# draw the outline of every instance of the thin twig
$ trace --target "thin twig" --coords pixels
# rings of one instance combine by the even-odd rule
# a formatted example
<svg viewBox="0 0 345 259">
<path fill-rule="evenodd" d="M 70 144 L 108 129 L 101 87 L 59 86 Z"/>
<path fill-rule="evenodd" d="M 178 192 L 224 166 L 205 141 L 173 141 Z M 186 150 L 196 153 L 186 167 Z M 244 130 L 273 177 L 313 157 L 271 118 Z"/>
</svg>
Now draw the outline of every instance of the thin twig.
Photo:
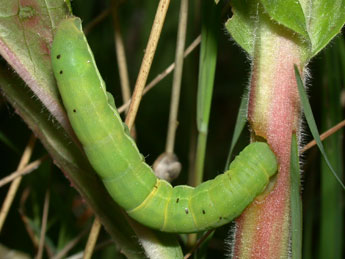
<svg viewBox="0 0 345 259">
<path fill-rule="evenodd" d="M 99 233 L 101 228 L 101 223 L 98 217 L 96 216 L 93 223 L 88 239 L 84 252 L 83 258 L 86 259 L 90 259 L 92 255 L 96 242 L 98 238 Z"/>
<path fill-rule="evenodd" d="M 42 219 L 41 229 L 39 246 L 37 254 L 36 259 L 41 259 L 43 255 L 43 253 L 45 242 L 45 236 L 46 232 L 48 215 L 49 209 L 50 197 L 50 193 L 49 188 L 46 192 L 45 196 L 43 212 Z"/>
<path fill-rule="evenodd" d="M 112 8 L 110 7 L 101 12 L 96 18 L 95 18 L 84 27 L 84 32 L 86 35 L 98 24 L 108 16 L 111 12 Z"/>
<path fill-rule="evenodd" d="M 87 233 L 87 231 L 83 231 L 76 237 L 67 243 L 65 247 L 56 254 L 52 259 L 60 259 L 66 257 L 67 253 L 77 245 L 80 241 Z M 82 258 L 81 256 L 80 258 Z"/>
<path fill-rule="evenodd" d="M 18 177 L 12 182 L 5 199 L 2 206 L 0 213 L 0 233 L 1 231 L 4 223 L 17 191 L 21 181 L 22 177 Z M 24 151 L 20 161 L 17 169 L 20 170 L 26 166 L 30 159 L 34 148 L 36 139 L 34 135 L 32 134 Z"/>
<path fill-rule="evenodd" d="M 132 100 L 129 109 L 128 114 L 125 121 L 130 131 L 133 126 L 140 103 L 143 93 L 143 92 L 147 79 L 151 66 L 161 32 L 170 2 L 170 0 L 160 0 L 156 13 L 155 17 L 149 38 L 145 51 L 144 57 L 140 68 L 138 77 L 135 86 L 134 92 L 132 96 Z"/>
<path fill-rule="evenodd" d="M 18 177 L 25 175 L 30 173 L 39 167 L 43 161 L 50 157 L 47 154 L 39 159 L 36 160 L 27 165 L 23 168 L 19 170 L 17 170 L 13 172 L 9 175 L 0 180 L 0 187 L 1 187 L 12 181 Z"/>
<path fill-rule="evenodd" d="M 39 244 L 39 239 L 34 229 L 33 228 L 29 218 L 25 215 L 25 204 L 31 192 L 30 187 L 26 187 L 23 191 L 19 202 L 19 207 L 18 211 L 24 224 L 26 230 L 33 244 L 34 248 L 38 250 Z M 53 253 L 51 247 L 46 243 L 48 242 L 44 242 L 45 250 L 46 248 L 47 255 L 50 259 L 53 255 Z"/>
<path fill-rule="evenodd" d="M 342 121 L 331 128 L 325 132 L 320 135 L 320 137 L 321 141 L 322 141 L 334 133 L 339 130 L 343 127 L 345 126 L 345 120 Z M 303 153 L 312 147 L 316 145 L 316 141 L 314 140 L 312 140 L 301 149 L 301 153 Z"/>
<path fill-rule="evenodd" d="M 144 89 L 143 94 L 144 95 L 149 91 L 155 86 L 168 75 L 175 69 L 175 63 L 172 63 L 161 73 L 154 78 Z M 184 54 L 184 58 L 185 58 L 200 44 L 201 40 L 201 35 L 199 35 L 188 47 L 185 51 Z M 130 100 L 117 109 L 119 113 L 121 113 L 125 111 L 130 104 Z"/>
<path fill-rule="evenodd" d="M 182 77 L 184 56 L 184 51 L 186 35 L 187 28 L 188 8 L 188 0 L 181 0 L 180 9 L 178 31 L 175 59 L 176 68 L 175 68 L 174 72 L 172 88 L 172 92 L 170 108 L 169 120 L 168 131 L 165 150 L 166 154 L 174 154 L 174 149 L 175 140 L 177 125 L 178 125 L 177 121 L 180 93 Z"/>
<path fill-rule="evenodd" d="M 32 228 L 30 226 L 30 220 L 25 214 L 23 210 L 19 210 L 19 213 L 22 220 L 24 224 L 26 230 L 31 240 L 34 247 L 34 248 L 38 248 L 39 246 L 39 240 Z"/>
<path fill-rule="evenodd" d="M 194 252 L 206 239 L 214 230 L 210 230 L 205 234 L 203 235 L 193 247 L 184 257 L 184 259 L 188 259 Z"/>
</svg>

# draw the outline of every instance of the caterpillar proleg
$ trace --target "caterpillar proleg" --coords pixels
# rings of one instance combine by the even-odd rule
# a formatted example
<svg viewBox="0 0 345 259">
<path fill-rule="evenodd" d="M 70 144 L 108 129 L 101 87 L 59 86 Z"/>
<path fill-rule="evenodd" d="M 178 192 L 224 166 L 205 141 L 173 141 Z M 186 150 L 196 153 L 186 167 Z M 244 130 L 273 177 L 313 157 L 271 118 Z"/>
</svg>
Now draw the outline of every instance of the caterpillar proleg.
<svg viewBox="0 0 345 259">
<path fill-rule="evenodd" d="M 213 179 L 205 182 L 195 188 L 187 186 L 178 186 L 172 187 L 167 181 L 157 179 L 151 168 L 145 162 L 132 138 L 127 134 L 123 123 L 114 105 L 109 104 L 114 101 L 109 99 L 105 85 L 96 66 L 92 52 L 83 33 L 80 19 L 74 17 L 62 21 L 57 28 L 51 51 L 52 65 L 62 99 L 72 126 L 91 164 L 102 180 L 110 195 L 132 218 L 149 227 L 163 231 L 183 233 L 197 232 L 217 227 L 226 224 L 239 215 L 265 188 L 271 176 L 277 172 L 277 164 L 275 156 L 266 143 L 256 142 L 247 146 L 230 166 L 229 170 Z"/>
</svg>

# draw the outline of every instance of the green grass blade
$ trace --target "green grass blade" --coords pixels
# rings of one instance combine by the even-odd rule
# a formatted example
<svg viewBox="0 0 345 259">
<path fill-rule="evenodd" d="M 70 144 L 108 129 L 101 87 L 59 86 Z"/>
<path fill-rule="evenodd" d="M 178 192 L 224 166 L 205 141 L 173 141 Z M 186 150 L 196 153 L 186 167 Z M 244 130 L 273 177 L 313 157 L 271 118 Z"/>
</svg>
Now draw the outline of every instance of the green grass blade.
<svg viewBox="0 0 345 259">
<path fill-rule="evenodd" d="M 234 148 L 237 143 L 242 132 L 246 124 L 247 120 L 246 112 L 248 103 L 248 92 L 246 91 L 244 96 L 242 97 L 239 110 L 237 116 L 235 127 L 230 146 L 230 148 L 227 159 L 225 169 L 225 171 L 228 170 L 231 160 Z"/>
<path fill-rule="evenodd" d="M 218 49 L 218 35 L 219 29 L 220 7 L 209 1 L 202 2 L 203 17 L 202 20 L 202 30 L 201 37 L 202 35 L 200 56 L 197 101 L 197 123 L 198 135 L 196 155 L 195 166 L 195 174 L 191 180 L 192 185 L 197 185 L 201 183 L 203 178 L 203 172 L 206 149 L 206 146 L 211 105 L 215 73 Z"/>
<path fill-rule="evenodd" d="M 291 245 L 292 253 L 292 259 L 300 259 L 302 254 L 302 202 L 300 194 L 301 185 L 300 184 L 299 156 L 298 151 L 297 137 L 294 133 L 292 137 L 291 147 L 290 168 L 291 190 L 291 215 L 292 247 Z"/>
<path fill-rule="evenodd" d="M 337 174 L 334 170 L 328 159 L 327 155 L 325 151 L 322 143 L 320 139 L 320 137 L 314 118 L 304 87 L 298 69 L 296 65 L 294 66 L 296 79 L 297 81 L 298 89 L 302 105 L 307 122 L 313 137 L 315 140 L 319 148 L 321 153 L 327 164 L 332 173 L 344 190 L 345 190 L 345 186 Z"/>
</svg>

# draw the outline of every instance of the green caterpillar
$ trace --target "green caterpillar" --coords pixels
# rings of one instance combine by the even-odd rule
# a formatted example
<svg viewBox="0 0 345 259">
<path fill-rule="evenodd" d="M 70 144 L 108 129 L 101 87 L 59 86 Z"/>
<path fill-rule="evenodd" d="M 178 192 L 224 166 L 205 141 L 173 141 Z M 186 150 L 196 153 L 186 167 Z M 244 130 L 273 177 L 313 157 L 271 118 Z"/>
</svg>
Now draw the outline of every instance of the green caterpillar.
<svg viewBox="0 0 345 259">
<path fill-rule="evenodd" d="M 52 65 L 62 99 L 72 126 L 90 162 L 100 177 L 111 196 L 132 218 L 149 227 L 163 231 L 183 233 L 197 232 L 218 227 L 229 222 L 240 214 L 265 188 L 271 176 L 277 172 L 277 164 L 275 156 L 266 143 L 260 142 L 253 143 L 246 147 L 230 166 L 229 170 L 213 179 L 205 182 L 195 188 L 187 186 L 178 186 L 172 187 L 168 182 L 156 178 L 151 168 L 146 164 L 135 143 L 129 135 L 116 109 L 112 98 L 107 94 L 105 85 L 96 66 L 92 52 L 83 33 L 80 19 L 74 17 L 62 21 L 57 28 L 51 51 Z"/>
</svg>

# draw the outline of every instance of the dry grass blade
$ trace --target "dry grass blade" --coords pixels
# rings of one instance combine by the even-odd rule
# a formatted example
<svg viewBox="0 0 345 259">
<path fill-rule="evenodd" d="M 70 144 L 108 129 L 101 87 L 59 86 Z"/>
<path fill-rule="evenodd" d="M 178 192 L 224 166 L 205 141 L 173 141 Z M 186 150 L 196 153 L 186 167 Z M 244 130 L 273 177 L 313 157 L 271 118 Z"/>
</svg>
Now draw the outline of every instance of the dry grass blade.
<svg viewBox="0 0 345 259">
<path fill-rule="evenodd" d="M 144 88 L 143 95 L 147 93 L 149 91 L 155 86 L 168 75 L 175 69 L 175 63 L 173 63 L 167 67 L 162 73 L 158 75 Z M 201 35 L 199 35 L 188 47 L 185 51 L 184 54 L 184 58 L 186 57 L 200 44 L 201 40 Z M 125 111 L 130 104 L 130 101 L 128 101 L 120 107 L 118 108 L 118 112 L 121 113 Z"/>
<path fill-rule="evenodd" d="M 344 120 L 337 124 L 333 127 L 328 130 L 320 135 L 320 139 L 323 140 L 330 136 L 334 133 L 339 130 L 343 127 L 345 126 L 345 120 Z M 306 151 L 316 145 L 316 141 L 314 140 L 307 144 L 302 148 L 301 153 L 305 152 Z"/>
<path fill-rule="evenodd" d="M 119 69 L 119 74 L 120 78 L 121 86 L 123 101 L 124 103 L 130 100 L 130 94 L 131 96 L 130 88 L 127 64 L 124 45 L 119 23 L 117 6 L 114 6 L 113 11 L 113 17 L 114 33 L 115 45 L 117 61 Z"/>
<path fill-rule="evenodd" d="M 128 73 L 128 69 L 127 64 L 125 51 L 120 25 L 118 17 L 118 5 L 115 0 L 114 0 L 113 9 L 113 14 L 114 36 L 115 46 L 116 52 L 117 62 L 119 70 L 119 73 L 121 85 L 121 89 L 123 101 L 123 103 L 129 102 L 131 97 L 131 92 Z M 136 134 L 134 126 L 131 131 L 131 136 L 135 139 Z M 126 113 L 129 112 L 127 108 Z"/>
<path fill-rule="evenodd" d="M 172 88 L 172 92 L 170 108 L 169 121 L 168 131 L 165 151 L 169 154 L 173 154 L 174 150 L 175 138 L 177 126 L 177 119 L 179 103 L 183 67 L 185 42 L 186 36 L 188 16 L 188 0 L 181 0 L 179 19 L 178 32 L 177 43 L 176 48 L 175 61 L 176 67 L 174 72 Z"/>
<path fill-rule="evenodd" d="M 44 206 L 43 211 L 41 229 L 39 246 L 37 254 L 36 259 L 40 259 L 43 257 L 43 253 L 45 242 L 45 237 L 47 225 L 48 216 L 50 199 L 50 191 L 48 190 L 47 189 L 44 202 Z"/>
<path fill-rule="evenodd" d="M 129 109 L 128 114 L 125 121 L 130 131 L 134 123 L 137 112 L 140 104 L 144 89 L 151 66 L 155 52 L 157 47 L 161 32 L 165 20 L 166 14 L 171 0 L 160 0 L 156 13 L 155 17 L 149 38 L 145 51 L 144 57 L 140 68 L 133 95 L 132 96 L 132 100 Z"/>
<path fill-rule="evenodd" d="M 30 221 L 28 217 L 26 216 L 22 210 L 19 210 L 20 216 L 22 220 L 26 230 L 31 240 L 34 247 L 34 248 L 38 248 L 39 246 L 39 240 L 30 226 Z"/>
<path fill-rule="evenodd" d="M 25 204 L 32 190 L 28 187 L 26 187 L 23 191 L 20 198 L 19 207 L 19 211 L 18 209 L 21 218 L 24 224 L 24 226 L 33 244 L 34 248 L 34 249 L 38 249 L 40 241 L 35 231 L 32 226 L 31 220 L 26 216 L 25 211 Z M 47 244 L 46 241 L 44 244 L 47 254 L 49 258 L 53 256 L 53 253 L 51 249 Z"/>
<path fill-rule="evenodd" d="M 95 217 L 90 233 L 88 239 L 85 249 L 83 257 L 84 259 L 88 259 L 92 257 L 92 254 L 101 228 L 101 224 L 98 218 L 99 217 Z"/>
<path fill-rule="evenodd" d="M 23 191 L 20 198 L 19 206 L 19 210 L 18 210 L 22 221 L 27 232 L 27 233 L 31 240 L 35 249 L 37 249 L 39 244 L 39 242 L 38 238 L 30 226 L 29 220 L 28 218 L 25 214 L 25 204 L 29 196 L 31 191 L 30 187 L 26 187 Z"/>
<path fill-rule="evenodd" d="M 12 183 L 6 196 L 1 209 L 0 214 L 0 233 L 1 231 L 4 223 L 17 191 L 21 181 L 22 177 L 17 177 Z M 34 135 L 32 134 L 24 151 L 18 166 L 18 170 L 20 170 L 24 168 L 30 160 L 35 144 L 36 139 Z"/>
<path fill-rule="evenodd" d="M 13 172 L 9 175 L 0 180 L 0 187 L 1 187 L 14 180 L 18 177 L 22 177 L 23 175 L 31 173 L 33 171 L 39 167 L 43 161 L 47 159 L 49 156 L 46 155 L 46 156 L 41 157 L 41 158 L 34 161 L 27 165 L 23 168 L 15 171 Z"/>
</svg>

